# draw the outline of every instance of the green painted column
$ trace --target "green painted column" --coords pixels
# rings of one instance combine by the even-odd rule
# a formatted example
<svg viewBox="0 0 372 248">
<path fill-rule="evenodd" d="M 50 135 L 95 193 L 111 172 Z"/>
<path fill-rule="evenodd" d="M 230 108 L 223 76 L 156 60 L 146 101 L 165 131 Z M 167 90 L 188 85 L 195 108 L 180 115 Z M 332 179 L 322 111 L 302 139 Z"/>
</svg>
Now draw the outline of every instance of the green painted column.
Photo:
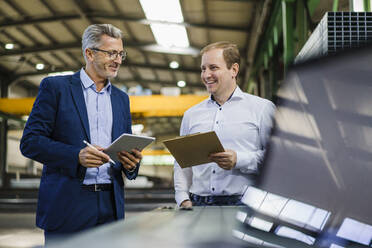
<svg viewBox="0 0 372 248">
<path fill-rule="evenodd" d="M 278 29 L 275 25 L 273 29 L 273 37 L 274 47 L 276 47 L 279 43 L 279 38 Z"/>
<path fill-rule="evenodd" d="M 294 9 L 295 5 L 294 1 L 284 0 L 282 0 L 282 9 L 283 31 L 283 46 L 284 50 L 283 55 L 283 59 L 285 66 L 286 69 L 290 63 L 291 64 L 294 58 Z"/>
<path fill-rule="evenodd" d="M 339 0 L 334 0 L 333 3 L 332 10 L 333 12 L 337 12 L 338 10 Z"/>
<path fill-rule="evenodd" d="M 305 0 L 298 0 L 296 3 L 296 30 L 298 41 L 296 48 L 296 56 L 306 42 L 308 37 L 307 38 L 308 24 L 307 15 L 305 5 L 306 4 Z"/>
<path fill-rule="evenodd" d="M 371 1 L 369 0 L 364 0 L 364 11 L 369 12 L 371 12 Z"/>
</svg>

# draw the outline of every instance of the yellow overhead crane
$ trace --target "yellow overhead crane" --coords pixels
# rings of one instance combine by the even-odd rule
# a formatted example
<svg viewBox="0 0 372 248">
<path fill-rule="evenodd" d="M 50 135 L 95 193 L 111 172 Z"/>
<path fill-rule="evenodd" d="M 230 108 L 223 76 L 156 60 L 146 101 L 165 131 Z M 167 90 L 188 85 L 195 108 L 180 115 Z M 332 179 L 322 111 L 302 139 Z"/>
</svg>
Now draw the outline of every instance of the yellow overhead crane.
<svg viewBox="0 0 372 248">
<path fill-rule="evenodd" d="M 186 95 L 174 96 L 153 95 L 149 96 L 130 96 L 131 113 L 134 121 L 139 118 L 170 116 L 182 116 L 187 109 L 207 98 L 207 95 Z M 22 116 L 29 115 L 35 100 L 35 98 L 0 98 L 0 111 L 8 114 Z M 158 155 L 169 155 L 168 150 L 145 150 L 143 154 L 155 156 Z"/>
<path fill-rule="evenodd" d="M 130 96 L 131 114 L 133 115 L 133 119 L 140 117 L 151 117 L 174 116 L 182 116 L 185 111 L 192 106 L 200 102 L 208 97 L 207 95 L 188 95 L 172 96 L 154 95 L 149 96 Z M 31 111 L 35 98 L 0 98 L 0 111 L 8 114 L 17 115 L 29 115 Z"/>
</svg>

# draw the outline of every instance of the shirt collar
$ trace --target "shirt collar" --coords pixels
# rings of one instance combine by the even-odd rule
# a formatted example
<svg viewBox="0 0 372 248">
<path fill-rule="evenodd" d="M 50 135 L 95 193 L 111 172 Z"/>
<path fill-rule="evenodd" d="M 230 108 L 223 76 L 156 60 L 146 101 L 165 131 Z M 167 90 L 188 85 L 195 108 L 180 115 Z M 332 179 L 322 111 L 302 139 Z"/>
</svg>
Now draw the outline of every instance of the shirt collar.
<svg viewBox="0 0 372 248">
<path fill-rule="evenodd" d="M 231 95 L 229 99 L 243 99 L 244 97 L 244 93 L 239 87 L 238 85 L 235 90 L 232 95 Z"/>
<path fill-rule="evenodd" d="M 230 101 L 232 99 L 242 99 L 244 95 L 244 94 L 240 88 L 238 87 L 240 86 L 236 86 L 235 90 L 233 92 L 227 100 L 226 102 Z M 215 100 L 213 96 L 214 95 L 210 95 L 209 100 L 209 102 L 213 103 L 214 102 L 218 104 L 219 105 Z"/>
<path fill-rule="evenodd" d="M 96 87 L 94 82 L 89 76 L 84 69 L 83 67 L 80 71 L 80 77 L 82 84 L 85 90 L 86 89 L 92 87 L 96 90 Z M 108 82 L 102 90 L 101 92 L 107 91 L 110 95 L 111 93 L 111 83 L 109 79 L 108 80 L 107 78 Z"/>
</svg>

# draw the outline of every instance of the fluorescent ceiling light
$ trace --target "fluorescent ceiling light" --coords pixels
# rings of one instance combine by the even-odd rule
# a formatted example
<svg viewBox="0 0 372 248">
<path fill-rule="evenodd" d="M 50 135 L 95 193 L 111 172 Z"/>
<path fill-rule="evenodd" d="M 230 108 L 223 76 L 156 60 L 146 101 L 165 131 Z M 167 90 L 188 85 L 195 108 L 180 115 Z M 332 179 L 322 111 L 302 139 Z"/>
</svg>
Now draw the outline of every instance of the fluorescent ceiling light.
<svg viewBox="0 0 372 248">
<path fill-rule="evenodd" d="M 171 61 L 169 65 L 170 68 L 175 69 L 179 68 L 179 63 L 176 61 Z"/>
<path fill-rule="evenodd" d="M 149 0 L 140 0 L 141 5 L 144 11 L 146 18 L 150 20 L 159 21 L 181 23 L 184 21 L 180 5 L 179 0 L 162 0 L 160 5 L 159 1 Z M 189 47 L 189 42 L 186 30 L 184 26 L 179 25 L 175 24 L 150 24 L 151 29 L 158 44 L 168 47 Z"/>
<path fill-rule="evenodd" d="M 178 81 L 177 84 L 177 86 L 182 88 L 186 86 L 186 82 L 181 80 L 182 81 Z"/>
<path fill-rule="evenodd" d="M 159 1 L 149 0 L 140 0 L 140 3 L 145 13 L 147 19 L 160 21 L 164 21 L 175 22 L 180 23 L 184 21 L 183 18 L 180 5 L 178 0 L 163 0 Z"/>
<path fill-rule="evenodd" d="M 166 47 L 188 47 L 189 43 L 187 35 L 186 30 L 185 28 L 177 25 L 171 24 L 172 25 L 164 24 L 150 24 L 151 28 L 155 38 L 158 44 L 159 44 Z"/>
<path fill-rule="evenodd" d="M 146 51 L 162 53 L 166 53 L 182 55 L 189 55 L 197 57 L 199 55 L 200 51 L 199 49 L 192 47 L 165 47 L 157 44 L 153 44 L 151 45 L 147 45 L 141 46 L 142 49 Z"/>
<path fill-rule="evenodd" d="M 14 49 L 14 44 L 10 43 L 6 43 L 8 44 L 5 44 L 5 49 L 12 50 L 10 49 Z"/>
<path fill-rule="evenodd" d="M 61 72 L 57 72 L 49 73 L 48 76 L 58 76 L 67 75 L 71 75 L 75 73 L 72 71 L 63 71 Z"/>
<path fill-rule="evenodd" d="M 40 63 L 36 64 L 35 68 L 38 70 L 40 70 L 44 69 L 44 64 Z"/>
</svg>

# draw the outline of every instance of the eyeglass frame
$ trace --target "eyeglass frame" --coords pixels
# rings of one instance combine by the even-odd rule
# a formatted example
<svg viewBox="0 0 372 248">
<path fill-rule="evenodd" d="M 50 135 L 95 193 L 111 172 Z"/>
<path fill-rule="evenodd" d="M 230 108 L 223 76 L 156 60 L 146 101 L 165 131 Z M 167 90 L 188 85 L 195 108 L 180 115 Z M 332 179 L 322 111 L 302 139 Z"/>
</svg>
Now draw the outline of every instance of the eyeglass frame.
<svg viewBox="0 0 372 248">
<path fill-rule="evenodd" d="M 119 53 L 119 52 L 115 50 L 111 51 L 104 50 L 97 48 L 93 48 L 95 47 L 89 49 L 92 49 L 90 50 L 102 52 L 106 53 L 109 57 L 110 59 L 114 60 L 119 56 L 120 56 L 122 61 L 124 61 L 125 60 L 127 56 L 127 52 L 125 51 L 124 50 Z M 121 54 L 123 55 L 120 55 Z"/>
</svg>

